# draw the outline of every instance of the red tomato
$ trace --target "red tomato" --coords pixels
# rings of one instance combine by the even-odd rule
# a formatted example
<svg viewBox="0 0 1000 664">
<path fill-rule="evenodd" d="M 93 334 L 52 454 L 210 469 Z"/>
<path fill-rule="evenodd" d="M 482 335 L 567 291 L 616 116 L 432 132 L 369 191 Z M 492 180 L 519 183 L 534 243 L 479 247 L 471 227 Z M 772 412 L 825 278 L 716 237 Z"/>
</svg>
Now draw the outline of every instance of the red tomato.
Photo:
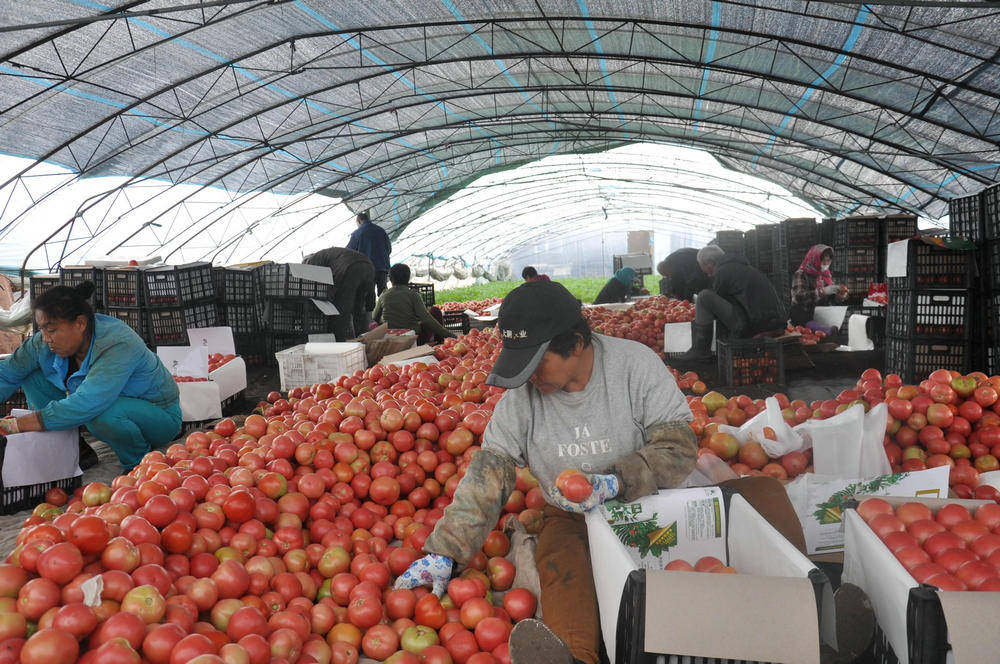
<svg viewBox="0 0 1000 664">
<path fill-rule="evenodd" d="M 79 653 L 79 645 L 75 636 L 61 629 L 49 628 L 39 630 L 26 641 L 20 652 L 20 661 L 24 664 L 71 664 L 76 661 Z"/>
</svg>

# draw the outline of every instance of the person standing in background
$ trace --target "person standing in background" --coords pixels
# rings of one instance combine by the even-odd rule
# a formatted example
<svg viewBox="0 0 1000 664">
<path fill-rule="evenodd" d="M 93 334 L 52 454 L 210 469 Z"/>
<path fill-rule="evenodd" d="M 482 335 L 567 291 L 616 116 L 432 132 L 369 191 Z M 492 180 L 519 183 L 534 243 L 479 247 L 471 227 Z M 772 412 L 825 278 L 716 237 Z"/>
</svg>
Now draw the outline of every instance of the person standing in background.
<svg viewBox="0 0 1000 664">
<path fill-rule="evenodd" d="M 339 343 L 355 338 L 368 331 L 369 320 L 365 306 L 365 299 L 368 293 L 374 290 L 375 270 L 371 260 L 362 253 L 346 248 L 332 247 L 319 251 L 303 260 L 306 264 L 329 267 L 334 280 L 333 295 L 333 303 L 339 314 L 332 317 L 332 331 Z"/>
<path fill-rule="evenodd" d="M 379 296 L 386 290 L 390 266 L 391 242 L 389 237 L 385 230 L 371 221 L 367 212 L 360 212 L 356 218 L 358 228 L 351 235 L 347 248 L 361 253 L 367 256 L 373 264 L 375 269 L 375 280 L 371 291 L 366 295 L 366 311 L 370 312 L 374 310 L 376 298 L 376 289 Z"/>
</svg>

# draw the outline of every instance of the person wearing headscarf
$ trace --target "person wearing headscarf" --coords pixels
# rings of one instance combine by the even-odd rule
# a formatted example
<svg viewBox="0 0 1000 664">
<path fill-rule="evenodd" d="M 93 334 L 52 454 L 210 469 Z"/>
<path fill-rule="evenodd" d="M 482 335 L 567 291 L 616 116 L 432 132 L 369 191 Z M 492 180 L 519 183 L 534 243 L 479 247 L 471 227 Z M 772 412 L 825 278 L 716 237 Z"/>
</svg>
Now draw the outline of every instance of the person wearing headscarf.
<svg viewBox="0 0 1000 664">
<path fill-rule="evenodd" d="M 811 247 L 806 254 L 799 268 L 792 277 L 790 319 L 793 325 L 809 325 L 813 320 L 815 307 L 828 305 L 846 300 L 848 293 L 846 287 L 834 284 L 830 269 L 834 253 L 831 247 L 819 243 Z M 816 329 L 822 329 L 817 324 Z"/>
<path fill-rule="evenodd" d="M 636 275 L 635 270 L 630 267 L 623 267 L 616 271 L 614 275 L 605 285 L 594 300 L 593 304 L 604 304 L 624 302 L 631 290 L 633 281 Z"/>
</svg>

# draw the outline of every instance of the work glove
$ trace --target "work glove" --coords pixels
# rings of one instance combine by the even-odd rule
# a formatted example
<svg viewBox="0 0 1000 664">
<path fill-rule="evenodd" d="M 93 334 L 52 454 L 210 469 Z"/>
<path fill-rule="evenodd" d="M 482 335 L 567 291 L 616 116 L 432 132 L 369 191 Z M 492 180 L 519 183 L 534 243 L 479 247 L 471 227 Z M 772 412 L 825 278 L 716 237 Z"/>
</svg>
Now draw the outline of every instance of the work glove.
<svg viewBox="0 0 1000 664">
<path fill-rule="evenodd" d="M 19 429 L 16 418 L 12 417 L 9 417 L 0 419 L 0 433 L 7 434 L 7 435 L 19 433 Z"/>
<path fill-rule="evenodd" d="M 562 509 L 569 512 L 583 513 L 617 496 L 620 490 L 619 482 L 616 476 L 612 474 L 585 474 L 594 490 L 590 497 L 580 503 L 571 502 L 562 495 L 556 486 L 550 487 L 550 496 L 555 504 Z"/>
<path fill-rule="evenodd" d="M 450 557 L 431 553 L 412 563 L 404 573 L 398 577 L 394 585 L 394 589 L 411 589 L 418 586 L 431 586 L 434 594 L 439 597 L 445 592 L 452 573 L 453 561 Z"/>
<path fill-rule="evenodd" d="M 840 290 L 839 286 L 831 284 L 831 285 L 824 286 L 822 290 L 825 295 L 835 295 Z"/>
</svg>

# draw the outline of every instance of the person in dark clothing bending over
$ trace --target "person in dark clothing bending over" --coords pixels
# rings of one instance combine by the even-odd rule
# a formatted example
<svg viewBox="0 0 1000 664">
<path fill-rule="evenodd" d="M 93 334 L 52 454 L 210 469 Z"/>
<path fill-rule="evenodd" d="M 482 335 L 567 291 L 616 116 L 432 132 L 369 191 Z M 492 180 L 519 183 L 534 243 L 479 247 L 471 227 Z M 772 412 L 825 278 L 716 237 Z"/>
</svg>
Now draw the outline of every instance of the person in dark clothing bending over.
<svg viewBox="0 0 1000 664">
<path fill-rule="evenodd" d="M 616 271 L 614 275 L 605 285 L 598 294 L 593 303 L 594 304 L 603 304 L 624 302 L 627 298 L 631 290 L 633 281 L 635 277 L 635 270 L 630 267 L 624 267 Z"/>
<path fill-rule="evenodd" d="M 334 285 L 333 303 L 339 313 L 333 317 L 332 327 L 338 341 L 342 342 L 354 338 L 367 331 L 368 321 L 366 306 L 366 297 L 369 291 L 374 289 L 375 268 L 371 260 L 363 254 L 347 248 L 333 247 L 319 251 L 303 261 L 308 264 L 329 267 L 333 273 Z"/>
<path fill-rule="evenodd" d="M 435 339 L 439 341 L 446 337 L 455 337 L 453 333 L 445 328 L 442 323 L 443 319 L 439 308 L 433 306 L 430 311 L 426 307 L 420 294 L 409 287 L 410 269 L 406 264 L 395 264 L 391 267 L 388 275 L 393 286 L 380 295 L 373 314 L 376 322 L 385 322 L 389 328 L 402 329 L 411 329 L 418 335 L 418 344 L 427 343 Z"/>
<path fill-rule="evenodd" d="M 751 337 L 759 333 L 783 330 L 787 322 L 787 311 L 767 277 L 758 270 L 749 265 L 743 256 L 727 255 L 717 245 L 708 245 L 698 252 L 697 259 L 702 270 L 712 278 L 712 287 L 699 292 L 696 299 L 695 319 L 692 325 L 692 349 L 680 357 L 680 361 L 702 361 L 713 357 L 710 349 L 713 333 L 713 323 L 717 321 L 728 330 L 730 337 L 741 338 Z"/>
<path fill-rule="evenodd" d="M 521 275 L 524 282 L 530 282 L 542 280 L 543 281 L 551 281 L 547 274 L 539 274 L 534 266 L 527 266 L 523 268 Z"/>
<path fill-rule="evenodd" d="M 374 265 L 375 273 L 374 285 L 366 297 L 366 311 L 373 311 L 375 304 L 376 291 L 380 295 L 386 290 L 388 274 L 390 267 L 391 241 L 385 230 L 371 221 L 367 212 L 362 212 L 357 215 L 356 219 L 358 227 L 351 235 L 347 248 L 361 253 L 367 256 Z"/>
<path fill-rule="evenodd" d="M 683 248 L 671 253 L 657 265 L 657 270 L 663 278 L 659 281 L 661 295 L 683 300 L 693 301 L 694 295 L 711 286 L 711 279 L 700 267 L 697 260 L 698 249 L 692 248 Z"/>
</svg>

